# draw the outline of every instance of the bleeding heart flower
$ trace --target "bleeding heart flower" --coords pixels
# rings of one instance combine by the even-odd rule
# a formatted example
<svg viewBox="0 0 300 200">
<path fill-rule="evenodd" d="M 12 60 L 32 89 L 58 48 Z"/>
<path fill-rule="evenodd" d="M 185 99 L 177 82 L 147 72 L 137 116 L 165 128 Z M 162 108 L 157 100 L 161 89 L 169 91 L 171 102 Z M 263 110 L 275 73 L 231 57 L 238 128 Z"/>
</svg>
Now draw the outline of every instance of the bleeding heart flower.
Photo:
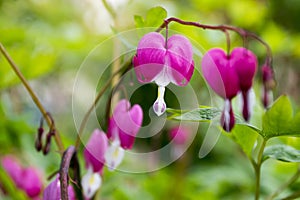
<svg viewBox="0 0 300 200">
<path fill-rule="evenodd" d="M 120 141 L 120 144 L 123 149 L 132 149 L 135 139 L 136 136 L 138 132 L 141 127 L 143 119 L 143 112 L 141 107 L 137 104 L 136 104 L 131 107 L 130 102 L 124 99 L 119 101 L 114 110 L 113 113 L 112 117 L 110 118 L 107 133 L 107 137 L 112 140 L 114 140 L 117 136 Z"/>
<path fill-rule="evenodd" d="M 224 129 L 229 132 L 233 127 L 235 123 L 234 114 L 232 108 L 231 101 L 237 94 L 240 90 L 242 92 L 243 100 L 243 116 L 245 120 L 249 120 L 251 108 L 249 108 L 251 104 L 250 99 L 250 90 L 252 86 L 253 80 L 257 67 L 257 59 L 255 55 L 250 51 L 244 48 L 241 47 L 233 49 L 230 55 L 226 55 L 226 54 L 222 49 L 216 48 L 210 50 L 203 56 L 202 61 L 202 68 L 203 74 L 206 80 L 215 92 L 225 100 L 225 105 L 221 117 L 221 123 Z"/>
<path fill-rule="evenodd" d="M 95 129 L 90 137 L 90 138 L 84 149 L 84 157 L 87 169 L 88 168 L 92 167 L 93 172 L 97 173 L 98 172 L 102 173 L 103 168 L 105 160 L 104 156 L 106 151 L 108 147 L 108 140 L 106 134 L 98 129 Z"/>
<path fill-rule="evenodd" d="M 255 55 L 251 51 L 241 47 L 240 47 L 233 49 L 230 56 L 231 58 L 232 65 L 235 69 L 238 75 L 239 79 L 239 84 L 243 99 L 243 111 L 242 111 L 244 119 L 247 121 L 250 119 L 252 109 L 250 105 L 252 105 L 251 90 L 253 82 L 254 77 L 257 69 L 257 59 Z"/>
<path fill-rule="evenodd" d="M 235 123 L 234 115 L 232 110 L 231 101 L 237 94 L 240 89 L 238 75 L 235 69 L 232 65 L 231 61 L 232 57 L 227 55 L 223 50 L 218 48 L 215 48 L 210 50 L 203 56 L 202 61 L 202 70 L 204 77 L 213 90 L 220 96 L 225 100 L 225 105 L 221 117 L 221 124 L 226 131 L 230 132 L 233 127 Z"/>
<path fill-rule="evenodd" d="M 153 106 L 155 113 L 159 116 L 163 114 L 166 109 L 166 105 L 164 101 L 164 94 L 165 88 L 170 82 L 174 84 L 179 86 L 183 86 L 187 85 L 190 80 L 194 70 L 194 66 L 192 46 L 187 38 L 181 35 L 173 35 L 166 41 L 164 37 L 160 34 L 155 32 L 151 32 L 143 36 L 139 43 L 137 48 L 137 52 L 133 59 L 133 63 L 136 74 L 139 81 L 143 83 L 148 83 L 153 81 L 159 86 L 158 91 L 158 97 L 156 101 Z"/>
</svg>

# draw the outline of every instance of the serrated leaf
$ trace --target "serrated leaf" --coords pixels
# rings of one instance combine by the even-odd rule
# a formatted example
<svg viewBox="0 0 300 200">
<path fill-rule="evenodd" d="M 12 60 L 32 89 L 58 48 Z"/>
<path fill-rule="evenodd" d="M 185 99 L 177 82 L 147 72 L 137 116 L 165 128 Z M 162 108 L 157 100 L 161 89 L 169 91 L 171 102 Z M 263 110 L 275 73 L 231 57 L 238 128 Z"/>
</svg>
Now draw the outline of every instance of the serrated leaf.
<svg viewBox="0 0 300 200">
<path fill-rule="evenodd" d="M 286 95 L 282 95 L 277 99 L 269 110 L 267 110 L 263 116 L 262 131 L 262 135 L 267 139 L 273 137 L 287 135 L 291 135 L 291 131 L 290 127 L 292 123 L 293 113 L 292 107 L 291 103 L 289 99 Z"/>
<path fill-rule="evenodd" d="M 164 20 L 167 16 L 167 12 L 164 8 L 160 7 L 152 7 L 147 13 L 145 22 L 145 26 L 148 27 L 157 27 L 161 25 L 164 21 Z"/>
<path fill-rule="evenodd" d="M 257 139 L 259 132 L 252 128 L 247 125 L 243 124 L 236 124 L 231 132 L 230 137 L 241 147 L 243 151 L 248 157 L 252 157 L 252 150 Z"/>
<path fill-rule="evenodd" d="M 209 107 L 201 107 L 203 108 L 199 108 L 192 110 L 188 111 L 172 109 L 167 108 L 167 113 L 172 114 L 167 118 L 171 120 L 186 121 L 192 121 L 203 122 L 207 122 L 211 120 L 217 116 L 220 115 L 221 111 L 215 108 Z"/>
<path fill-rule="evenodd" d="M 263 155 L 263 160 L 265 160 L 269 158 L 273 158 L 281 161 L 288 162 L 300 162 L 300 150 L 294 149 L 293 147 L 286 145 L 273 145 L 265 148 Z"/>
</svg>

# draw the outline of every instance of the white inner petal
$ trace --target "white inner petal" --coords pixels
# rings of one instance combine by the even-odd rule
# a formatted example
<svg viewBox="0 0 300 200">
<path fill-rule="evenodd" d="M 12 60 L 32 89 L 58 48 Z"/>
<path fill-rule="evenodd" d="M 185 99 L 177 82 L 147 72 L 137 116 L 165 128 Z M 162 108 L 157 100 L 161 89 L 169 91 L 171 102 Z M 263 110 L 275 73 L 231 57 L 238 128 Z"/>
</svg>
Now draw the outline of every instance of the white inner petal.
<svg viewBox="0 0 300 200">
<path fill-rule="evenodd" d="M 105 160 L 109 170 L 112 171 L 116 169 L 121 163 L 124 157 L 125 153 L 124 149 L 120 146 L 120 142 L 119 139 L 115 139 L 110 145 L 105 153 Z"/>
<path fill-rule="evenodd" d="M 224 108 L 224 121 L 226 129 L 227 130 L 229 130 L 230 126 L 230 102 L 227 98 L 225 101 Z"/>
<path fill-rule="evenodd" d="M 157 116 L 161 116 L 165 111 L 166 109 L 166 105 L 164 99 L 165 87 L 161 86 L 159 86 L 158 89 L 158 95 L 156 100 L 153 105 L 153 109 Z"/>
<path fill-rule="evenodd" d="M 87 173 L 82 177 L 82 181 L 81 182 L 84 194 L 85 197 L 89 199 L 93 197 L 96 192 L 100 187 L 102 183 L 102 181 L 101 177 L 99 173 L 93 173 L 92 167 L 89 167 Z"/>
</svg>

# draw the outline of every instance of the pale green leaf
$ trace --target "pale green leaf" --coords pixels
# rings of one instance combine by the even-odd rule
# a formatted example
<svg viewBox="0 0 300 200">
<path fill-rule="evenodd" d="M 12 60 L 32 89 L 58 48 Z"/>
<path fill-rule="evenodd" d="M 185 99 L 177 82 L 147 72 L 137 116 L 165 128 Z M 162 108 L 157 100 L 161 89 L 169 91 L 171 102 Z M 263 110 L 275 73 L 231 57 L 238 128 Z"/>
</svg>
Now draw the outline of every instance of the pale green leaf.
<svg viewBox="0 0 300 200">
<path fill-rule="evenodd" d="M 277 99 L 269 110 L 268 109 L 264 115 L 263 114 L 262 133 L 263 137 L 267 139 L 273 137 L 287 135 L 291 135 L 290 128 L 292 121 L 293 116 L 293 112 L 291 103 L 289 99 L 286 95 L 283 95 Z"/>
<path fill-rule="evenodd" d="M 288 162 L 300 162 L 300 150 L 298 150 L 290 146 L 281 144 L 279 145 L 274 145 L 266 147 L 263 154 L 263 160 L 265 160 L 269 158 L 273 158 L 281 161 Z"/>
<path fill-rule="evenodd" d="M 173 120 L 186 121 L 190 121 L 207 122 L 211 120 L 217 116 L 220 115 L 221 111 L 215 108 L 209 107 L 203 107 L 188 111 L 172 109 L 168 108 L 166 112 L 170 114 L 171 115 L 167 118 Z"/>
<path fill-rule="evenodd" d="M 257 139 L 259 131 L 258 133 L 255 129 L 243 124 L 236 124 L 231 132 L 231 134 L 226 134 L 228 135 L 240 146 L 245 154 L 249 157 L 253 156 L 252 155 L 252 150 Z"/>
<path fill-rule="evenodd" d="M 148 27 L 157 27 L 161 25 L 164 21 L 164 20 L 167 16 L 167 12 L 164 8 L 157 6 L 159 7 L 154 7 L 150 9 L 147 13 L 146 19 L 145 22 L 145 26 Z"/>
</svg>

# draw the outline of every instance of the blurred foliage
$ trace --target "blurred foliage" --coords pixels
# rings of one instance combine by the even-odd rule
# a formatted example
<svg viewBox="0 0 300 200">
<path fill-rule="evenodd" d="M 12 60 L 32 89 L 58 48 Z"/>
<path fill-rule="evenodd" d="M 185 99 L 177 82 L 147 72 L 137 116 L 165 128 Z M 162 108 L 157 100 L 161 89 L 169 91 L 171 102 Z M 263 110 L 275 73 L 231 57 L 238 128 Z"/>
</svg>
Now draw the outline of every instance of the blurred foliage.
<svg viewBox="0 0 300 200">
<path fill-rule="evenodd" d="M 66 145 L 73 144 L 76 136 L 76 128 L 74 124 L 72 112 L 72 95 L 74 80 L 83 61 L 95 46 L 120 32 L 139 27 L 155 27 L 161 24 L 163 18 L 174 16 L 190 21 L 197 21 L 208 24 L 229 24 L 247 29 L 261 36 L 272 48 L 278 88 L 276 93 L 280 94 L 285 93 L 291 96 L 291 100 L 281 102 L 279 108 L 290 116 L 280 115 L 277 124 L 281 130 L 282 119 L 287 123 L 282 125 L 285 129 L 290 119 L 298 129 L 299 114 L 293 116 L 289 111 L 292 106 L 299 110 L 300 95 L 299 90 L 300 38 L 299 34 L 300 26 L 298 21 L 300 5 L 298 0 L 230 0 L 226 1 L 196 0 L 180 0 L 176 1 L 164 0 L 142 1 L 107 1 L 118 13 L 113 19 L 100 1 L 92 0 L 87 1 L 73 0 L 60 1 L 56 0 L 0 0 L 0 40 L 35 90 L 46 108 L 52 113 Z M 250 155 L 257 133 L 250 127 L 239 130 L 242 125 L 237 125 L 231 136 L 232 140 L 223 134 L 211 153 L 203 159 L 198 159 L 198 153 L 208 126 L 200 123 L 198 133 L 191 146 L 181 159 L 161 170 L 143 174 L 131 174 L 105 171 L 102 188 L 98 195 L 103 199 L 193 199 L 253 199 L 254 188 L 253 184 L 254 174 L 245 154 Z M 3 56 L 0 54 L 0 146 L 0 155 L 13 154 L 21 158 L 26 164 L 35 166 L 42 171 L 45 184 L 47 176 L 57 170 L 59 163 L 59 156 L 55 151 L 56 145 L 52 145 L 52 152 L 46 157 L 35 151 L 33 143 L 40 116 L 37 110 Z M 200 73 L 200 58 L 207 48 L 218 47 L 226 48 L 224 33 L 216 31 L 195 29 L 177 24 L 170 24 L 170 29 L 188 36 L 198 49 L 195 54 L 196 72 L 191 83 L 202 106 L 210 103 L 210 97 Z M 266 197 L 291 176 L 297 168 L 297 164 L 280 162 L 268 159 L 262 173 L 262 197 Z M 292 146 L 288 155 L 281 155 L 282 146 L 274 146 L 266 152 L 265 156 L 281 159 L 285 156 L 289 157 L 300 150 L 300 139 L 291 137 L 285 137 L 271 142 Z M 89 55 L 88 65 L 103 68 L 109 63 L 119 45 L 108 44 L 101 51 Z M 132 103 L 141 103 L 144 111 L 151 105 L 152 97 L 149 93 L 155 90 L 153 85 L 145 85 L 132 96 Z M 261 66 L 266 52 L 259 43 L 252 42 L 248 47 L 258 55 Z M 108 91 L 99 105 L 99 122 L 104 119 L 106 102 L 110 95 Z M 18 197 L 19 193 L 13 193 L 11 182 L 0 169 L 1 181 L 5 181 L 9 188 L 8 192 Z M 96 72 L 90 71 L 85 76 L 86 91 L 92 88 L 90 81 Z M 300 189 L 300 182 L 298 181 L 285 191 L 282 197 Z M 242 41 L 237 35 L 232 34 L 232 47 L 242 45 Z M 172 95 L 168 94 L 167 100 L 168 105 L 177 106 L 177 100 L 172 100 Z M 111 72 L 107 70 L 104 76 L 99 82 L 100 87 L 108 78 Z M 149 9 L 161 5 L 167 12 L 153 9 L 147 13 Z M 89 104 L 82 90 L 82 106 Z M 154 141 L 148 141 L 137 147 L 152 145 Z M 259 79 L 255 94 L 259 94 Z M 0 193 L 0 199 L 9 199 Z M 128 44 L 136 45 L 138 41 L 134 41 Z M 262 121 L 258 116 L 255 121 Z M 184 163 L 182 158 L 189 158 Z M 168 141 L 163 140 L 162 146 Z M 147 122 L 151 120 L 148 116 Z M 133 163 L 138 165 L 143 163 Z"/>
</svg>

